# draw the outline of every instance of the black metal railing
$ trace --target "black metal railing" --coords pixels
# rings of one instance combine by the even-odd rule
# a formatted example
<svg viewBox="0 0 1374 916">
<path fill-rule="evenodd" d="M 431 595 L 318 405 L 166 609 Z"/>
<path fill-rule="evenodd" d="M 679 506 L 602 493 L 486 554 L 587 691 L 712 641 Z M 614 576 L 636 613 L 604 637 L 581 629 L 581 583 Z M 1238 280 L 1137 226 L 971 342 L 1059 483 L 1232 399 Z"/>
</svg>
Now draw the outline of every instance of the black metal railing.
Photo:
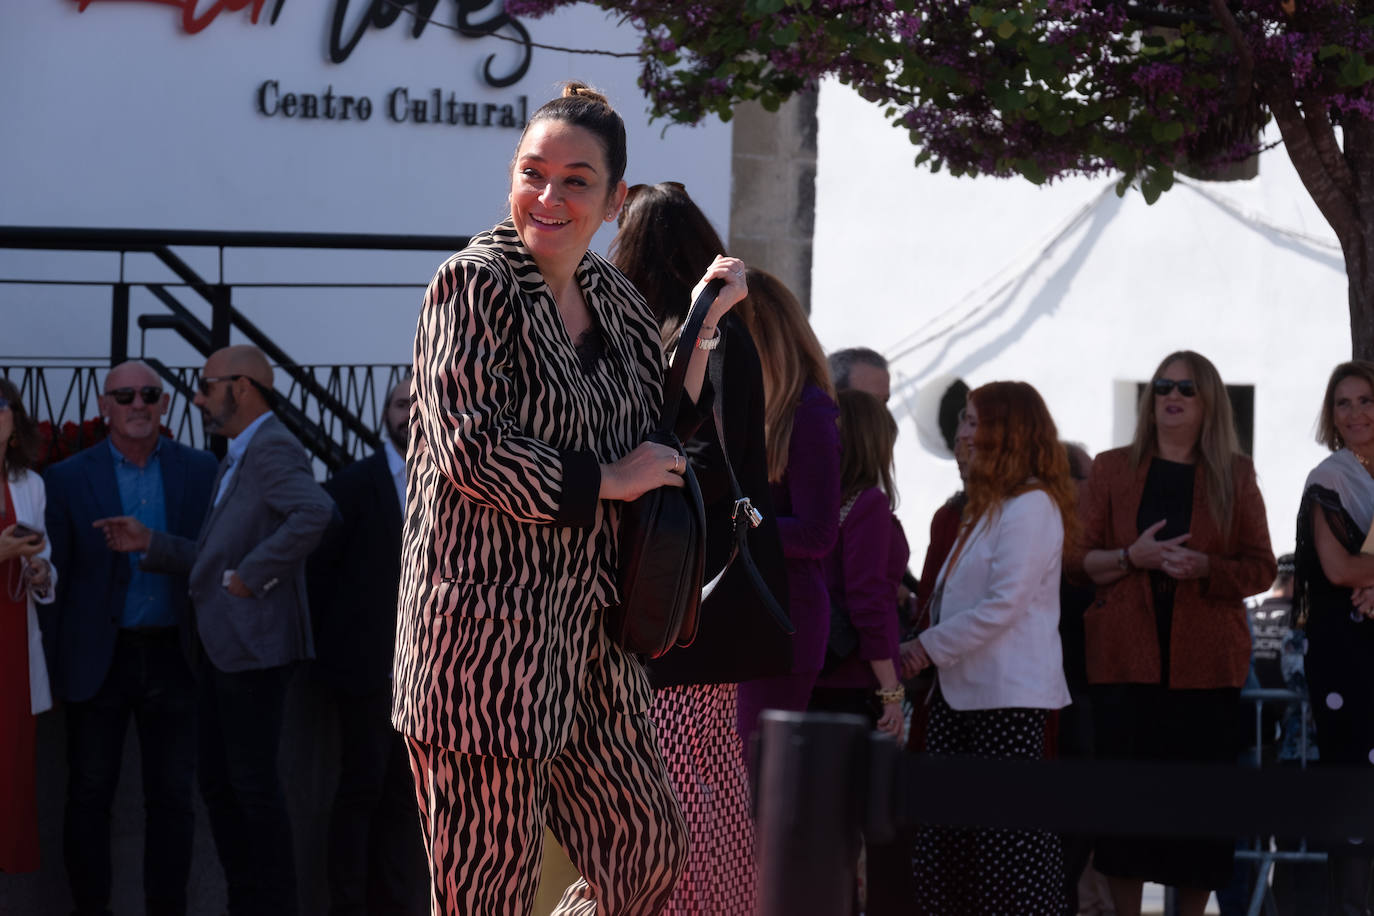
<svg viewBox="0 0 1374 916">
<path fill-rule="evenodd" d="M 233 333 L 261 348 L 280 373 L 277 389 L 283 396 L 274 407 L 280 418 L 328 470 L 335 470 L 378 444 L 378 405 L 399 376 L 396 366 L 301 365 L 234 304 L 236 288 L 330 290 L 425 287 L 424 282 L 286 282 L 226 277 L 224 254 L 229 249 L 312 249 L 321 250 L 449 252 L 466 246 L 467 237 L 406 235 L 116 229 L 0 226 L 0 249 L 113 252 L 120 254 L 117 275 L 100 278 L 0 277 L 0 288 L 30 285 L 104 286 L 109 288 L 110 366 L 130 358 L 130 295 L 133 288 L 147 291 L 168 313 L 139 315 L 140 355 L 163 376 L 174 396 L 170 427 L 178 438 L 201 445 L 209 444 L 190 405 L 198 369 L 166 367 L 148 351 L 148 332 L 172 331 L 202 357 L 229 344 Z M 96 367 L 63 366 L 59 356 L 52 366 L 14 366 L 4 369 L 10 376 L 18 372 L 24 391 L 31 391 L 36 416 L 60 423 L 96 416 L 90 401 L 99 392 Z M 126 277 L 125 256 L 131 253 L 150 253 L 175 279 L 168 282 Z M 204 277 L 172 248 L 215 248 L 218 267 L 214 280 Z M 182 300 L 188 294 L 210 308 L 208 326 Z M 71 372 L 59 398 L 46 372 Z M 355 409 L 364 402 L 374 405 L 371 417 Z"/>
<path fill-rule="evenodd" d="M 319 431 L 326 439 L 310 449 L 330 471 L 367 455 L 374 447 L 389 393 L 410 371 L 407 364 L 298 365 L 279 389 L 274 409 L 279 417 L 289 414 Z M 45 463 L 60 459 L 105 437 L 97 402 L 106 368 L 94 365 L 24 364 L 0 359 L 0 373 L 19 387 L 26 410 L 42 426 L 50 444 Z M 215 449 L 215 438 L 205 432 L 200 412 L 192 403 L 201 367 L 168 367 L 151 358 L 147 362 L 165 378 L 171 401 L 163 422 L 174 439 L 197 448 Z M 345 412 L 373 435 L 364 438 L 338 418 Z M 328 448 L 334 462 L 328 462 L 319 454 Z M 329 397 L 328 405 L 315 394 L 320 391 Z M 310 385 L 299 384 L 299 377 L 308 378 Z"/>
</svg>

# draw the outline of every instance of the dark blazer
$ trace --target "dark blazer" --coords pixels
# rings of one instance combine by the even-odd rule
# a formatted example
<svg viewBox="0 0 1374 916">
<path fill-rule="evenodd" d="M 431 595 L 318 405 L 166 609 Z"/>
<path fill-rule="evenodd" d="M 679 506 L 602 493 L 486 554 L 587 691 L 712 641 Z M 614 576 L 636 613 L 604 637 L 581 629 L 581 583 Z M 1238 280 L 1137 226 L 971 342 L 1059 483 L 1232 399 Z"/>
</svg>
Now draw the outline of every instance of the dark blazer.
<svg viewBox="0 0 1374 916">
<path fill-rule="evenodd" d="M 1169 688 L 1241 687 L 1246 679 L 1250 663 L 1250 638 L 1244 598 L 1267 590 L 1278 571 L 1270 543 L 1265 508 L 1251 460 L 1238 455 L 1233 462 L 1234 502 L 1229 538 L 1224 538 L 1208 508 L 1206 479 L 1201 462 L 1196 465 L 1189 541 L 1185 545 L 1209 555 L 1210 574 L 1207 578 L 1178 581 L 1172 614 Z M 1135 569 L 1116 582 L 1097 587 L 1095 599 L 1084 616 L 1088 682 L 1092 683 L 1160 683 L 1161 657 L 1148 572 Z M 1066 558 L 1065 567 L 1081 573 L 1083 554 L 1092 549 L 1118 550 L 1133 543 L 1139 536 L 1138 515 L 1150 461 L 1131 468 L 1128 448 L 1117 448 L 1097 456 L 1079 506 L 1083 530 L 1077 548 Z"/>
<path fill-rule="evenodd" d="M 339 514 L 308 563 L 308 583 L 316 652 L 315 672 L 339 692 L 360 696 L 390 687 L 400 567 L 402 512 L 384 449 L 340 471 L 322 486 L 336 502 Z"/>
<path fill-rule="evenodd" d="M 93 527 L 94 520 L 124 514 L 114 470 L 114 458 L 108 442 L 102 441 L 49 468 L 45 475 L 47 494 L 46 525 L 55 567 L 60 571 L 51 623 L 42 627 L 49 643 L 50 675 L 55 695 L 77 703 L 93 697 L 108 674 L 130 578 L 129 556 L 109 550 L 100 531 Z M 213 455 L 164 438 L 159 444 L 158 459 L 162 476 L 168 531 L 182 537 L 195 538 L 209 505 L 217 464 Z M 188 609 L 186 576 L 177 576 L 169 592 L 178 623 L 186 618 Z"/>
<path fill-rule="evenodd" d="M 211 507 L 195 540 L 156 530 L 141 566 L 149 571 L 188 574 L 196 632 L 210 661 L 222 672 L 235 672 L 279 666 L 314 655 L 305 578 L 305 560 L 319 541 L 334 512 L 332 501 L 316 482 L 305 450 L 275 416 L 269 416 L 254 434 L 219 504 Z M 233 569 L 254 596 L 239 599 L 224 588 L 223 574 Z M 211 491 L 212 496 L 225 469 L 222 462 Z M 188 651 L 193 648 L 190 631 L 184 631 Z"/>
<path fill-rule="evenodd" d="M 703 603 L 697 637 L 690 646 L 676 648 L 647 664 L 654 688 L 688 684 L 732 683 L 790 672 L 792 661 L 792 637 L 784 633 L 765 611 L 741 560 L 737 559 Z M 710 377 L 722 379 L 715 387 L 731 464 L 743 493 L 764 516 L 763 523 L 748 534 L 749 550 L 762 577 L 783 610 L 788 608 L 788 580 L 769 483 L 764 428 L 764 401 L 761 359 L 743 321 L 729 312 L 721 326 L 723 341 L 711 355 Z M 708 529 L 705 579 L 710 582 L 726 564 L 734 539 L 732 523 L 733 497 L 714 421 L 707 420 L 686 446 L 703 495 Z"/>
<path fill-rule="evenodd" d="M 483 234 L 441 266 L 426 291 L 416 334 L 402 575 L 397 624 L 393 721 L 399 731 L 427 743 L 469 754 L 546 758 L 562 751 L 581 691 L 602 691 L 602 703 L 634 715 L 647 710 L 652 694 L 640 662 L 605 637 L 602 609 L 618 601 L 616 535 L 622 503 L 599 500 L 600 464 L 618 460 L 643 441 L 660 412 L 664 361 L 657 327 L 643 298 L 620 272 L 593 251 L 584 255 L 575 276 L 605 342 L 604 358 L 587 374 L 533 257 L 508 221 Z"/>
</svg>

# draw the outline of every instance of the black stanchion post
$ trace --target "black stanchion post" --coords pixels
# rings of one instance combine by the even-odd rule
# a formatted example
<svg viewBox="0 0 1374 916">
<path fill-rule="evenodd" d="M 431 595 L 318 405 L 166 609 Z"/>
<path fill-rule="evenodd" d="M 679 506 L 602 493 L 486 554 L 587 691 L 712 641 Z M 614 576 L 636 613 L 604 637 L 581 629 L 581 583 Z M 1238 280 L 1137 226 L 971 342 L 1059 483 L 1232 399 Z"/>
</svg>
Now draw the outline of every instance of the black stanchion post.
<svg viewBox="0 0 1374 916">
<path fill-rule="evenodd" d="M 855 715 L 770 711 L 761 716 L 757 820 L 758 916 L 851 916 L 860 825 L 863 818 L 868 764 L 868 722 Z"/>
</svg>

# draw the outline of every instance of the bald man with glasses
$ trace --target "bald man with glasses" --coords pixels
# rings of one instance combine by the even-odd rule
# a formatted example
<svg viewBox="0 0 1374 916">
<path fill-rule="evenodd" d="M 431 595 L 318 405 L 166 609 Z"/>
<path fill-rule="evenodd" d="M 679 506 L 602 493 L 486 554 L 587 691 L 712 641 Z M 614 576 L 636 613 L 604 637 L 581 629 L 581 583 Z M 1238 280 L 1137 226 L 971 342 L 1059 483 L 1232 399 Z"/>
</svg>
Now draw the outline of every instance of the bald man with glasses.
<svg viewBox="0 0 1374 916">
<path fill-rule="evenodd" d="M 193 835 L 192 788 L 195 755 L 194 684 L 178 640 L 178 624 L 188 616 L 187 579 L 144 572 L 135 558 L 111 552 L 93 522 L 109 515 L 126 515 L 183 537 L 195 537 L 204 518 L 216 469 L 215 457 L 161 436 L 161 421 L 170 401 L 155 371 L 133 360 L 110 369 L 98 403 L 109 437 L 47 470 L 48 497 L 45 525 L 61 575 L 45 636 L 49 636 L 53 693 L 65 701 L 68 771 L 63 850 L 76 916 L 109 914 L 111 886 L 111 808 L 119 778 L 126 734 L 131 720 L 138 734 L 145 801 L 144 870 L 145 911 L 156 916 L 184 914 Z"/>
<path fill-rule="evenodd" d="M 127 516 L 97 522 L 113 550 L 144 553 L 143 570 L 188 575 L 192 615 L 183 627 L 183 641 L 196 678 L 201 788 L 226 881 L 230 916 L 289 916 L 297 911 L 297 893 L 290 824 L 277 768 L 287 687 L 295 662 L 314 656 L 304 566 L 335 512 L 332 500 L 316 482 L 305 450 L 270 410 L 273 371 L 261 351 L 248 345 L 216 350 L 206 362 L 194 402 L 201 410 L 206 431 L 229 437 L 227 452 L 211 488 L 210 506 L 197 537 L 180 536 Z"/>
</svg>

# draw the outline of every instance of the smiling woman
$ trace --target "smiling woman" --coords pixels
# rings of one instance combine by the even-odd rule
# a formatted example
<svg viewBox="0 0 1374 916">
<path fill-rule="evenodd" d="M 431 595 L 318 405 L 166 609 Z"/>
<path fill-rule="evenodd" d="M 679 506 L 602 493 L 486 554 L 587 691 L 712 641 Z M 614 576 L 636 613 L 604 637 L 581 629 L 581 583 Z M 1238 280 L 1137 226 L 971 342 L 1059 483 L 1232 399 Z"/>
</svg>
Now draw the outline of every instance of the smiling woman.
<svg viewBox="0 0 1374 916">
<path fill-rule="evenodd" d="M 1330 376 L 1320 415 L 1317 439 L 1333 452 L 1309 474 L 1300 504 L 1295 559 L 1295 608 L 1306 621 L 1308 641 L 1305 669 L 1317 725 L 1321 764 L 1368 767 L 1374 760 L 1374 623 L 1374 559 L 1361 549 L 1374 522 L 1374 409 L 1374 362 L 1354 361 L 1338 365 Z M 1362 911 L 1370 883 L 1371 857 L 1354 844 L 1330 852 L 1331 885 L 1342 897 L 1331 906 L 1344 905 L 1352 912 Z"/>
<path fill-rule="evenodd" d="M 407 503 L 395 662 L 394 723 L 407 737 L 430 855 L 434 913 L 528 913 L 533 903 L 542 838 L 546 824 L 584 877 L 566 890 L 559 911 L 661 912 L 685 863 L 687 836 L 646 712 L 652 694 L 640 662 L 610 640 L 601 622 L 607 607 L 616 603 L 617 533 L 622 503 L 660 486 L 683 486 L 677 450 L 646 440 L 662 405 L 663 353 L 654 316 L 632 282 L 587 246 L 600 225 L 617 217 L 625 196 L 625 125 L 600 94 L 574 82 L 533 114 L 516 151 L 510 172 L 510 219 L 480 235 L 439 269 L 424 298 L 416 338 Z M 684 403 L 675 405 L 679 438 L 686 441 L 705 416 L 699 407 L 709 348 L 698 343 L 687 369 Z M 706 322 L 715 327 L 746 290 L 742 263 L 717 257 L 698 282 L 724 281 Z"/>
</svg>

